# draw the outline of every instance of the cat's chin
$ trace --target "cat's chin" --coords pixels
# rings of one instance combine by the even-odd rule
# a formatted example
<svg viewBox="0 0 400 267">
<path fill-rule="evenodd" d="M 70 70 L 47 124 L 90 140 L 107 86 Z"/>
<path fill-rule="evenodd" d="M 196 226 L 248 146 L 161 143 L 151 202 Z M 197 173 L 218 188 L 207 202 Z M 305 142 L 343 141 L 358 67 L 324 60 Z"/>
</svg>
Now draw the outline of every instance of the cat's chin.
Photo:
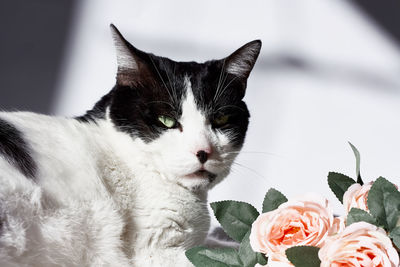
<svg viewBox="0 0 400 267">
<path fill-rule="evenodd" d="M 178 181 L 179 184 L 192 191 L 205 191 L 213 187 L 213 185 L 216 179 L 218 179 L 218 175 L 214 173 L 210 172 L 206 170 L 200 170 L 181 176 Z"/>
<path fill-rule="evenodd" d="M 216 179 L 217 175 L 209 171 L 202 169 L 199 170 L 189 174 L 185 175 L 184 178 L 191 179 L 204 179 L 209 181 L 209 183 L 211 183 Z"/>
</svg>

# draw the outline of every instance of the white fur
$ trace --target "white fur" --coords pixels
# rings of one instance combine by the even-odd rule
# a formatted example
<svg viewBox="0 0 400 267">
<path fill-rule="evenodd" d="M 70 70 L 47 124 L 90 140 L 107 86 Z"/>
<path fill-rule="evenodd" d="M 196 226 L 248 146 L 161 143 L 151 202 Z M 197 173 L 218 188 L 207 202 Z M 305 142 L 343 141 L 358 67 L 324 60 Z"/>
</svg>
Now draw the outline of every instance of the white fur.
<svg viewBox="0 0 400 267">
<path fill-rule="evenodd" d="M 117 130 L 109 119 L 101 120 L 96 123 L 81 123 L 72 119 L 50 117 L 31 113 L 0 113 L 0 118 L 10 122 L 21 131 L 33 151 L 33 157 L 38 165 L 37 183 L 29 180 L 0 156 L 0 223 L 0 266 L 177 266 L 192 266 L 183 253 L 189 248 L 204 243 L 209 227 L 209 217 L 207 209 L 207 190 L 223 179 L 227 174 L 236 154 L 232 152 L 228 137 L 212 130 L 210 124 L 196 106 L 189 82 L 186 78 L 187 92 L 181 122 L 184 131 L 177 129 L 168 130 L 156 140 L 147 144 Z M 219 175 L 211 185 L 205 178 L 187 176 L 202 167 L 195 155 L 198 150 L 213 151 L 204 168 Z"/>
</svg>

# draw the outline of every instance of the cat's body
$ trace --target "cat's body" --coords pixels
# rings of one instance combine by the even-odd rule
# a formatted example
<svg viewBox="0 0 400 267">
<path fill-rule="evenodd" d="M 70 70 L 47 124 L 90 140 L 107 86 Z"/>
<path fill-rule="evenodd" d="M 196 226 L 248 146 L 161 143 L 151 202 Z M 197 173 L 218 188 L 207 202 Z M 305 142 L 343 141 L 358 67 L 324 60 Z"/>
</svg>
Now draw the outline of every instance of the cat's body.
<svg viewBox="0 0 400 267">
<path fill-rule="evenodd" d="M 2 232 L 0 254 L 6 252 L 18 266 L 47 266 L 52 264 L 70 266 L 97 265 L 125 266 L 130 255 L 142 261 L 136 266 L 160 266 L 171 258 L 174 263 L 186 260 L 177 258 L 184 250 L 202 242 L 208 230 L 208 219 L 204 194 L 195 195 L 184 188 L 162 179 L 143 153 L 140 142 L 136 144 L 127 138 L 125 134 L 117 132 L 106 122 L 98 122 L 98 125 L 79 122 L 73 119 L 56 118 L 28 113 L 0 114 L 1 119 L 13 122 L 14 126 L 22 132 L 30 133 L 25 139 L 29 145 L 36 163 L 38 181 L 27 177 L 14 168 L 4 159 L 0 159 L 0 197 L 2 211 L 14 216 L 15 222 L 9 220 L 2 225 Z M 8 266 L 3 261 L 0 255 L 0 266 Z M 132 247 L 123 248 L 131 243 Z M 124 158 L 130 159 L 127 163 Z M 9 237 L 5 236 L 14 233 Z"/>
<path fill-rule="evenodd" d="M 125 41 L 116 29 L 112 28 L 117 47 L 118 65 L 117 86 L 84 116 L 72 119 L 52 117 L 24 112 L 0 113 L 0 266 L 191 266 L 184 254 L 186 249 L 204 243 L 209 227 L 209 217 L 207 209 L 207 191 L 225 177 L 244 140 L 249 116 L 243 98 L 247 78 L 259 53 L 260 42 L 249 43 L 222 61 L 212 61 L 201 64 L 191 62 L 180 63 L 141 52 Z"/>
</svg>

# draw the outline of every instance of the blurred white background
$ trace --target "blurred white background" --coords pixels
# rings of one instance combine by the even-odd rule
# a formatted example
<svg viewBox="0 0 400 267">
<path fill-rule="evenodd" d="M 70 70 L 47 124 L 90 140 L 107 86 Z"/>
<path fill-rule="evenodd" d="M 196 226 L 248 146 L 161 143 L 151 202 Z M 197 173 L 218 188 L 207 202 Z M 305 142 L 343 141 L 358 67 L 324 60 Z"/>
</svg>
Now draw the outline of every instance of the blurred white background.
<svg viewBox="0 0 400 267">
<path fill-rule="evenodd" d="M 243 152 L 238 158 L 231 175 L 211 192 L 210 201 L 229 199 L 247 201 L 259 208 L 266 191 L 270 186 L 279 189 L 289 197 L 312 191 L 326 196 L 332 201 L 336 213 L 342 213 L 341 207 L 327 186 L 326 179 L 329 171 L 337 171 L 355 177 L 355 159 L 347 142 L 351 141 L 362 152 L 361 169 L 364 180 L 369 181 L 382 175 L 400 184 L 400 50 L 397 41 L 353 1 L 337 0 L 263 0 L 255 1 L 210 0 L 196 1 L 178 0 L 164 1 L 160 0 L 134 1 L 85 0 L 77 2 L 56 88 L 56 93 L 49 112 L 59 115 L 73 116 L 81 114 L 112 88 L 115 82 L 116 64 L 115 54 L 109 30 L 109 24 L 114 23 L 132 44 L 142 50 L 182 61 L 201 61 L 224 57 L 243 44 L 254 39 L 262 39 L 263 47 L 259 60 L 249 80 L 246 101 L 252 115 L 250 126 Z"/>
</svg>

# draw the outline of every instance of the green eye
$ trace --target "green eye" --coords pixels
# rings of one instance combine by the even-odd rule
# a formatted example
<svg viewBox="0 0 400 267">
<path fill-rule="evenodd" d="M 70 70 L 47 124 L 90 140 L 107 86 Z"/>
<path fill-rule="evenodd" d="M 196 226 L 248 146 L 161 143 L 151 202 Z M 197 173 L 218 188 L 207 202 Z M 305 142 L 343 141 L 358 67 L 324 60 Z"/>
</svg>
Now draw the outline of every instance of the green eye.
<svg viewBox="0 0 400 267">
<path fill-rule="evenodd" d="M 158 118 L 158 119 L 162 124 L 168 128 L 173 128 L 176 124 L 176 120 L 173 118 L 167 116 L 161 115 Z"/>
<path fill-rule="evenodd" d="M 214 122 L 214 125 L 218 127 L 221 126 L 222 126 L 228 123 L 229 117 L 230 119 L 229 115 L 222 115 L 220 116 L 215 118 L 213 122 Z"/>
</svg>

